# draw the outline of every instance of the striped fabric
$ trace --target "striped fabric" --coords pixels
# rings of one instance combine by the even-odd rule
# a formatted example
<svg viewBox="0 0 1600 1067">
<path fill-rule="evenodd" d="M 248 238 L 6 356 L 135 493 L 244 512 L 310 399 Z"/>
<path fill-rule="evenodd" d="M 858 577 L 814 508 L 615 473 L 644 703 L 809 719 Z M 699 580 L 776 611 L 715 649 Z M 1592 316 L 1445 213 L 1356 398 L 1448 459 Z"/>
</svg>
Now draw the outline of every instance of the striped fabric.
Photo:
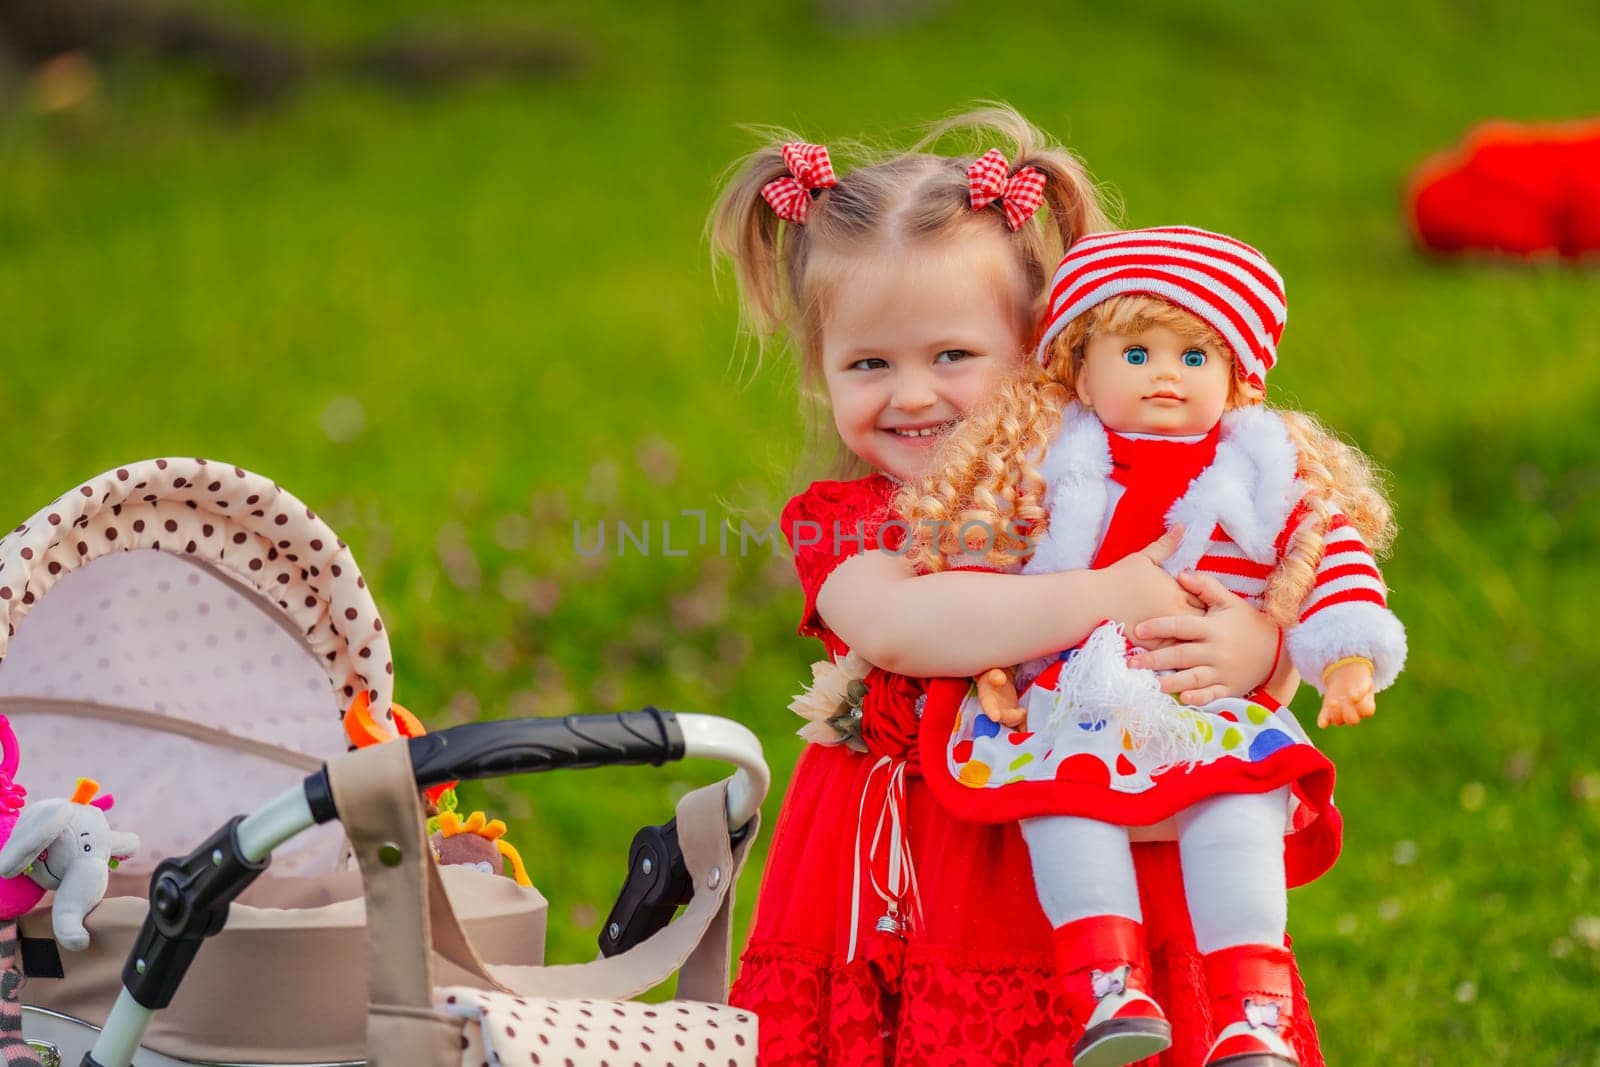
<svg viewBox="0 0 1600 1067">
<path fill-rule="evenodd" d="M 1387 607 L 1385 587 L 1372 552 L 1348 518 L 1336 512 L 1329 522 L 1324 555 L 1316 571 L 1314 585 L 1299 618 L 1303 623 L 1322 610 L 1339 604 L 1363 602 L 1382 608 Z M 1219 525 L 1213 531 L 1210 542 L 1194 569 L 1198 572 L 1211 575 L 1232 592 L 1258 607 L 1262 606 L 1268 578 L 1276 564 L 1254 562 L 1247 557 Z M 1302 509 L 1296 509 L 1279 540 L 1285 547 L 1300 524 L 1316 521 Z"/>
<path fill-rule="evenodd" d="M 1301 615 L 1302 623 L 1322 610 L 1339 604 L 1363 602 L 1386 608 L 1386 590 L 1371 551 L 1347 517 L 1339 513 L 1330 520 L 1323 558 L 1316 572 L 1315 585 Z"/>
<path fill-rule="evenodd" d="M 1091 234 L 1076 242 L 1063 259 L 1053 279 L 1046 325 L 1038 350 L 1041 361 L 1051 340 L 1075 318 L 1112 297 L 1137 294 L 1159 297 L 1195 315 L 1216 331 L 1233 350 L 1240 376 L 1259 387 L 1276 360 L 1276 349 L 1288 317 L 1283 279 L 1259 251 L 1237 240 L 1197 228 L 1177 226 Z"/>
<path fill-rule="evenodd" d="M 1274 565 L 1255 562 L 1249 559 L 1219 524 L 1213 532 L 1210 544 L 1196 565 L 1194 570 L 1214 576 L 1233 593 L 1249 600 L 1259 608 L 1265 593 L 1268 578 Z"/>
</svg>

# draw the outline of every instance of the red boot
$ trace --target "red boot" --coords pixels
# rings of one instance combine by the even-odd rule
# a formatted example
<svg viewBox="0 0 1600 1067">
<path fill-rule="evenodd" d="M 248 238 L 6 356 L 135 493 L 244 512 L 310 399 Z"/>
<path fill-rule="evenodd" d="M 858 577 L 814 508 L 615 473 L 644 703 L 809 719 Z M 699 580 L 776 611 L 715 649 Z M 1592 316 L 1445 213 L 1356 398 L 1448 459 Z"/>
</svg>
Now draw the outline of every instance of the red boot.
<svg viewBox="0 0 1600 1067">
<path fill-rule="evenodd" d="M 1073 1067 L 1120 1067 L 1164 1051 L 1171 1045 L 1171 1028 L 1157 1003 L 1149 996 L 1143 927 L 1132 919 L 1116 916 L 1096 916 L 1057 927 L 1052 933 L 1059 970 L 1065 977 L 1069 1017 L 1084 1031 L 1074 1047 Z"/>
<path fill-rule="evenodd" d="M 1292 954 L 1282 946 L 1242 945 L 1207 954 L 1203 958 L 1217 1036 L 1206 1058 L 1204 1067 L 1297 1067 L 1298 1063 L 1290 1042 L 1293 1009 Z"/>
</svg>

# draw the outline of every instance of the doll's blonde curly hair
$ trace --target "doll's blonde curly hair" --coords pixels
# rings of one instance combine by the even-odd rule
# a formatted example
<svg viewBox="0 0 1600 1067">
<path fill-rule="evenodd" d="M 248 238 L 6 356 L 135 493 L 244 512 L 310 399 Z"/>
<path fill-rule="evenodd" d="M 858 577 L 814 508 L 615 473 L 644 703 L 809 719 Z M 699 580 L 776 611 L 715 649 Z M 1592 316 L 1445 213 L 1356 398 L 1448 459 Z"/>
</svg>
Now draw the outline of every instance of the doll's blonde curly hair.
<svg viewBox="0 0 1600 1067">
<path fill-rule="evenodd" d="M 1158 325 L 1172 330 L 1185 343 L 1233 356 L 1218 333 L 1188 312 L 1154 296 L 1127 295 L 1110 298 L 1074 319 L 1050 342 L 1043 367 L 1034 365 L 1009 382 L 951 433 L 934 458 L 929 475 L 899 491 L 894 505 L 912 528 L 910 559 L 922 569 L 944 570 L 954 559 L 979 557 L 989 566 L 1004 568 L 1022 562 L 1049 527 L 1047 485 L 1037 466 L 1058 431 L 1064 406 L 1075 397 L 1088 340 L 1101 333 L 1136 335 Z M 1331 516 L 1342 511 L 1376 554 L 1382 555 L 1392 543 L 1395 527 L 1379 471 L 1367 457 L 1306 413 L 1277 408 L 1299 457 L 1298 475 L 1305 487 L 1309 521 L 1300 524 L 1268 581 L 1264 608 L 1281 626 L 1294 626 L 1314 584 Z M 1260 397 L 1235 374 L 1227 403 L 1230 408 L 1261 402 Z"/>
</svg>

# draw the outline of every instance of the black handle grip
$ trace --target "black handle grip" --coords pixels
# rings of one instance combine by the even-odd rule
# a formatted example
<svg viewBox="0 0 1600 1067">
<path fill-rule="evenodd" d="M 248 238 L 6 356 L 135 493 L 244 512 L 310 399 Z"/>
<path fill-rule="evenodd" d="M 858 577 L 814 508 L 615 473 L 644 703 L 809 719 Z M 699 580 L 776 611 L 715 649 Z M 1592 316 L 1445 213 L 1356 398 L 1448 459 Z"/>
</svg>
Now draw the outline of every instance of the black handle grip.
<svg viewBox="0 0 1600 1067">
<path fill-rule="evenodd" d="M 648 707 L 640 711 L 568 716 L 560 719 L 531 718 L 466 724 L 408 740 L 418 789 L 457 780 L 470 780 L 562 769 L 580 769 L 616 765 L 659 764 L 684 758 L 685 744 L 681 728 L 672 712 Z M 318 824 L 338 817 L 323 770 L 306 779 L 306 792 Z"/>
</svg>

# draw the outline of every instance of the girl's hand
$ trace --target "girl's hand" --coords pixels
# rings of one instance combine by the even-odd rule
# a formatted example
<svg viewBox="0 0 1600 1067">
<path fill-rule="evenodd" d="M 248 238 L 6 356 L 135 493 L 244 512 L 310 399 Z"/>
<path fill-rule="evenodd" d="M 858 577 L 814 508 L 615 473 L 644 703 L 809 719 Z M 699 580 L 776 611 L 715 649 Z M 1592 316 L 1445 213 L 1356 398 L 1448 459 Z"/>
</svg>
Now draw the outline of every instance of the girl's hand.
<svg viewBox="0 0 1600 1067">
<path fill-rule="evenodd" d="M 1280 634 L 1276 623 L 1231 592 L 1212 576 L 1186 573 L 1177 578 L 1179 585 L 1206 605 L 1205 615 L 1186 614 L 1149 618 L 1132 628 L 1134 641 L 1152 650 L 1130 658 L 1130 667 L 1173 672 L 1159 677 L 1162 692 L 1177 693 L 1182 703 L 1196 706 L 1229 696 L 1243 696 L 1261 686 L 1273 670 L 1279 650 Z"/>
<path fill-rule="evenodd" d="M 985 715 L 1000 725 L 1013 729 L 1026 729 L 1026 710 L 1020 706 L 1019 697 L 1010 673 L 1000 668 L 994 668 L 975 677 L 979 701 Z"/>
<path fill-rule="evenodd" d="M 1375 713 L 1373 664 L 1365 660 L 1354 660 L 1343 664 L 1328 673 L 1325 692 L 1318 720 L 1319 728 L 1334 725 L 1354 725 Z"/>
<path fill-rule="evenodd" d="M 1109 567 L 1091 573 L 1107 583 L 1107 602 L 1117 608 L 1112 618 L 1131 632 L 1139 622 L 1157 617 L 1189 616 L 1197 618 L 1204 614 L 1205 604 L 1198 596 L 1194 596 L 1162 569 L 1160 565 L 1175 552 L 1181 542 L 1183 528 L 1179 525 L 1172 527 L 1160 538 L 1139 552 L 1133 553 Z"/>
</svg>

